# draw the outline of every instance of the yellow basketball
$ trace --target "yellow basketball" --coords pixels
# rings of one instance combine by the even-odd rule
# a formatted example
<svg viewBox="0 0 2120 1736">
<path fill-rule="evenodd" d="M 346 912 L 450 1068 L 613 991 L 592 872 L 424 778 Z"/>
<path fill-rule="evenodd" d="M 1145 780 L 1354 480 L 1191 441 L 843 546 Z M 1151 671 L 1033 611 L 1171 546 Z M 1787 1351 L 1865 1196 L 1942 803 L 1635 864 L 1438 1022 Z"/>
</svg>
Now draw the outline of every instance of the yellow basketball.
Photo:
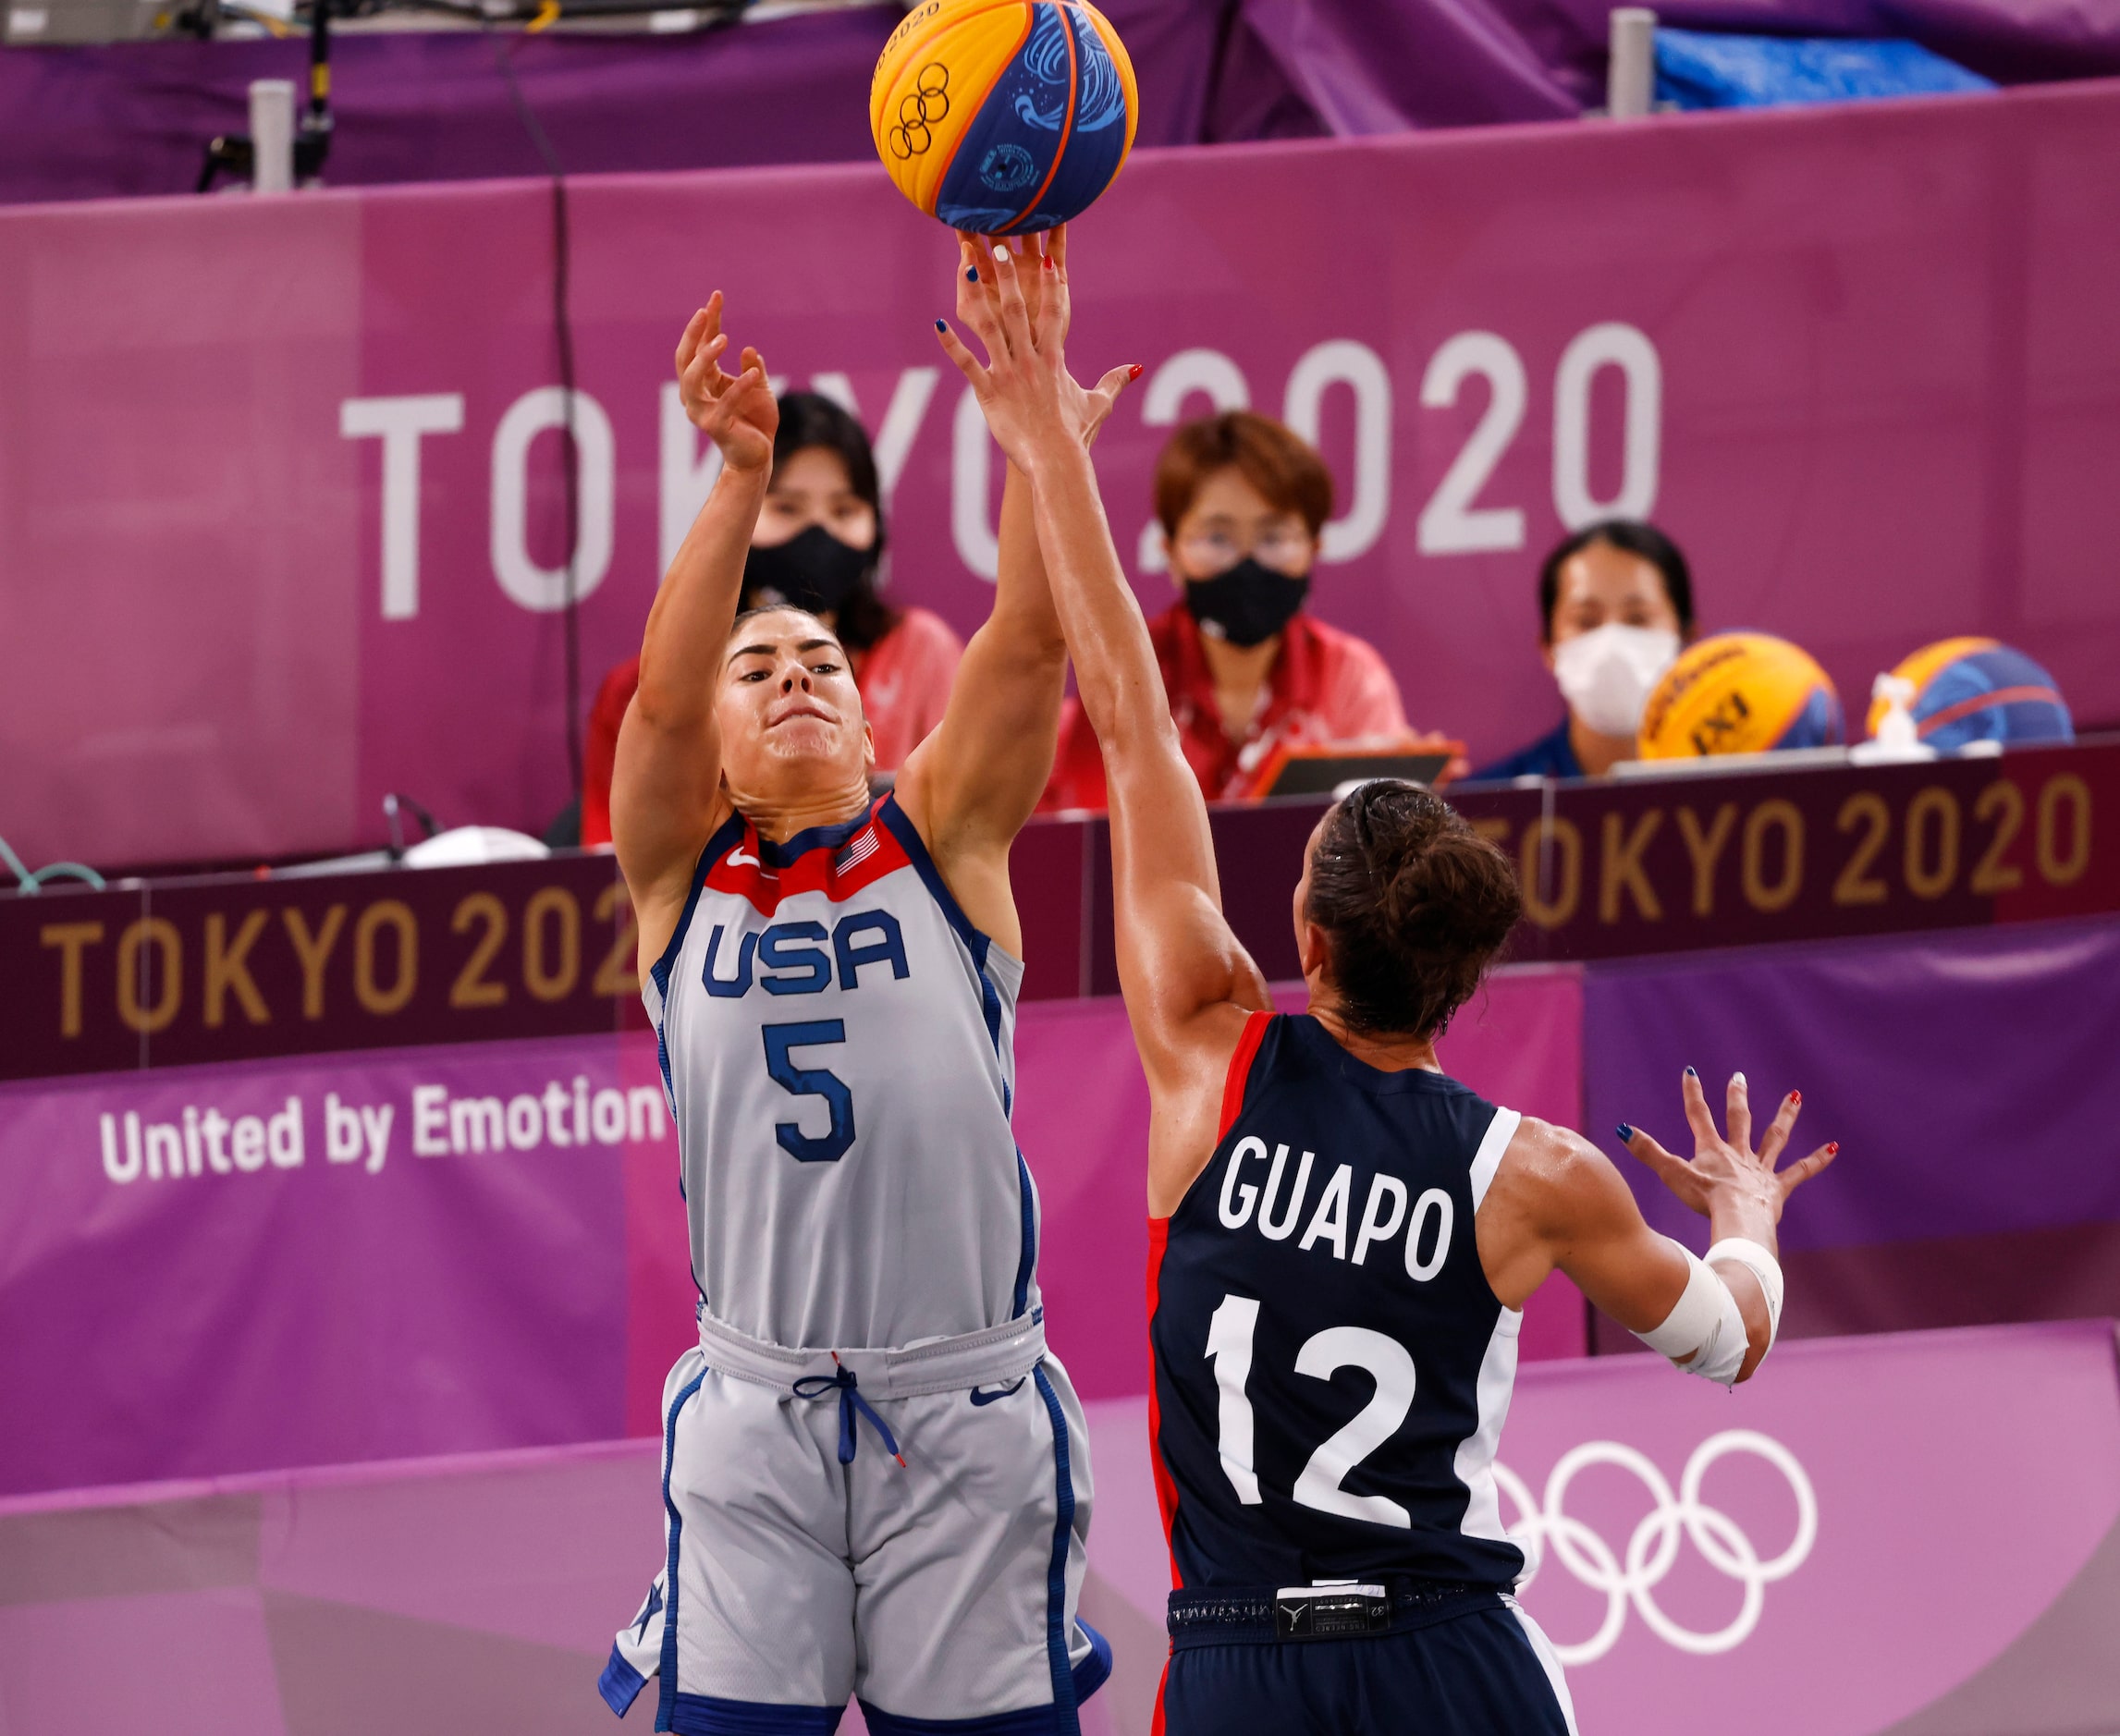
<svg viewBox="0 0 2120 1736">
<path fill-rule="evenodd" d="M 1074 217 L 1104 191 L 1121 167 L 1134 137 L 1139 104 L 1134 69 L 1115 30 L 1086 0 L 922 0 L 892 32 L 876 65 L 871 93 L 872 137 L 893 182 L 920 210 L 956 228 L 994 235 L 1034 233 Z"/>
<path fill-rule="evenodd" d="M 1737 753 L 1833 744 L 1843 740 L 1843 721 L 1837 693 L 1822 668 L 1801 648 L 1783 639 L 1757 632 L 1726 632 L 1689 646 L 1664 674 L 1648 702 L 1636 750 L 1642 759 L 1659 759 Z"/>
</svg>

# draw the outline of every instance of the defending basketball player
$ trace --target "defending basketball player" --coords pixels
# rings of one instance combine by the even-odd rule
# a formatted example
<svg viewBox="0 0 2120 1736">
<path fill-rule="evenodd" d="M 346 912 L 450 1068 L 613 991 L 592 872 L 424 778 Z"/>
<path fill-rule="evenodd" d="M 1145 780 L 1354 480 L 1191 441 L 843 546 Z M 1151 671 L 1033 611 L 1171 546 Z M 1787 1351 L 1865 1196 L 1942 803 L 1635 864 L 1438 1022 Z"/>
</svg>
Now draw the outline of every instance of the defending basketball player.
<svg viewBox="0 0 2120 1736">
<path fill-rule="evenodd" d="M 755 348 L 728 374 L 718 293 L 687 327 L 676 361 L 687 413 L 720 447 L 724 467 L 650 610 L 637 690 L 619 739 L 611 806 L 615 846 L 640 923 L 640 971 L 679 1135 L 701 1341 L 670 1372 L 665 1396 L 665 1562 L 633 1623 L 619 1635 L 600 1688 L 619 1713 L 659 1674 L 658 1730 L 829 1732 L 857 1693 L 872 1731 L 1075 1732 L 1074 1706 L 1109 1673 L 1109 1647 L 1076 1617 L 1091 1495 L 1083 1417 L 1063 1369 L 1046 1351 L 1035 1271 L 1037 1195 L 1010 1130 L 1014 1006 L 1023 970 L 1007 855 L 1050 769 L 1065 657 L 1020 475 L 1006 484 L 994 610 L 966 651 L 944 715 L 879 802 L 870 798 L 871 742 L 843 649 L 815 617 L 784 607 L 735 616 L 748 544 L 766 489 L 778 412 Z M 963 243 L 960 314 L 995 292 L 991 253 Z M 1127 375 L 1120 370 L 1075 406 L 1078 437 L 1090 437 Z"/>
<path fill-rule="evenodd" d="M 1011 266 L 1002 264 L 999 303 L 974 310 L 987 364 L 944 334 L 1005 452 L 1033 482 L 1035 523 L 1081 694 L 1110 773 L 1118 960 L 1125 1002 L 1150 1086 L 1152 1436 L 1176 1583 L 1158 1728 L 1172 1732 L 1562 1732 L 1575 1727 L 1553 1651 L 1510 1595 L 1526 1563 L 1502 1526 L 1492 1466 L 1512 1389 L 1522 1304 L 1556 1266 L 1610 1314 L 1687 1371 L 1726 1384 L 1749 1377 L 1771 1346 L 1783 1298 L 1774 1229 L 1788 1192 L 1832 1160 L 1830 1145 L 1775 1173 L 1799 1108 L 1794 1093 L 1779 1106 L 1755 1151 L 1744 1078 L 1730 1081 L 1724 1138 L 1690 1069 L 1682 1086 L 1697 1151 L 1686 1163 L 1631 1129 L 1621 1136 L 1712 1229 L 1706 1262 L 1648 1228 L 1618 1172 L 1579 1135 L 1489 1104 L 1441 1072 L 1433 1045 L 1517 921 L 1520 896 L 1508 860 L 1426 789 L 1393 781 L 1366 784 L 1329 811 L 1311 837 L 1293 912 L 1310 1010 L 1275 1017 L 1260 974 L 1222 918 L 1207 813 L 1174 735 L 1146 625 L 1112 548 L 1055 323 L 1034 336 Z"/>
</svg>

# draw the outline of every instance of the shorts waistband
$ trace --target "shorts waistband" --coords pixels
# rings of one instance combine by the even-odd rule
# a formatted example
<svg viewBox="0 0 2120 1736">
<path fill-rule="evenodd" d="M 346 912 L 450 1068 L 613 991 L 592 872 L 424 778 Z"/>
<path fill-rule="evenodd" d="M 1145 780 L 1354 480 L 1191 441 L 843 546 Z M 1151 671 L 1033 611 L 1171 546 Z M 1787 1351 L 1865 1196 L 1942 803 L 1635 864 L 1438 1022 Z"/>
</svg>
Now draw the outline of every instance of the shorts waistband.
<svg viewBox="0 0 2120 1736">
<path fill-rule="evenodd" d="M 845 1348 L 794 1349 L 769 1343 L 742 1333 L 703 1310 L 698 1316 L 699 1344 L 708 1365 L 728 1375 L 793 1393 L 799 1381 L 836 1382 L 841 1372 L 852 1375 L 863 1399 L 876 1401 L 957 1391 L 1011 1381 L 1031 1373 L 1047 1352 L 1041 1311 L 977 1332 L 938 1339 L 902 1349 Z"/>
<path fill-rule="evenodd" d="M 1363 1633 L 1338 1628 L 1330 1632 L 1288 1632 L 1289 1622 L 1277 1620 L 1276 1607 L 1286 1595 L 1277 1588 L 1234 1587 L 1170 1593 L 1167 1609 L 1167 1629 L 1174 1648 L 1245 1643 L 1302 1644 L 1315 1640 L 1376 1638 L 1408 1632 L 1486 1607 L 1501 1607 L 1505 1598 L 1500 1588 L 1403 1576 L 1364 1581 L 1364 1584 L 1381 1586 L 1387 1615 L 1382 1623 Z M 1330 1598 L 1353 1593 L 1354 1586 L 1327 1584 L 1299 1588 L 1313 1596 Z"/>
</svg>

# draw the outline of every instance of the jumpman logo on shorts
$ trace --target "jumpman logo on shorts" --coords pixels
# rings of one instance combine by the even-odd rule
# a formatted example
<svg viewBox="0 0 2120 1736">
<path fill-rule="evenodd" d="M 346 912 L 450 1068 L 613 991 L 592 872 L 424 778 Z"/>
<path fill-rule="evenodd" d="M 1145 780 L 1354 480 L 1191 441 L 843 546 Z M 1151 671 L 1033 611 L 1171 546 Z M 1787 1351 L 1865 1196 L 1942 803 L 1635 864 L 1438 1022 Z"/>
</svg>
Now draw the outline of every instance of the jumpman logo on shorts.
<svg viewBox="0 0 2120 1736">
<path fill-rule="evenodd" d="M 637 1623 L 635 1632 L 636 1640 L 643 1638 L 648 1623 L 663 1608 L 663 1599 L 659 1582 L 652 1584 L 648 1598 Z"/>
</svg>

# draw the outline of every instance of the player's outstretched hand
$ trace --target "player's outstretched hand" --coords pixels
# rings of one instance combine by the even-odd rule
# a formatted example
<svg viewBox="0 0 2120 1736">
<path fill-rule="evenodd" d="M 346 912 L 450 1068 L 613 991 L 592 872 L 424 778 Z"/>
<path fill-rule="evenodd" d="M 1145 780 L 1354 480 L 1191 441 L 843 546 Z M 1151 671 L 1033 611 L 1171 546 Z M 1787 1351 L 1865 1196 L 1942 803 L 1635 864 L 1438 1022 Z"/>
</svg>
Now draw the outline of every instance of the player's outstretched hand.
<svg viewBox="0 0 2120 1736">
<path fill-rule="evenodd" d="M 1057 287 L 1063 227 L 1003 242 L 1021 267 L 1018 282 L 1034 342 L 1065 341 L 1069 314 L 1065 296 L 1048 296 L 1048 287 Z M 996 238 L 965 230 L 957 230 L 962 275 L 957 294 L 957 319 L 960 325 L 972 326 L 981 302 L 998 318 L 1000 308 Z"/>
<path fill-rule="evenodd" d="M 740 373 L 732 377 L 719 366 L 729 340 L 720 328 L 724 297 L 717 289 L 690 321 L 676 352 L 676 367 L 683 404 L 691 422 L 712 439 L 729 467 L 741 471 L 769 469 L 778 417 L 763 359 L 754 347 L 743 348 Z"/>
<path fill-rule="evenodd" d="M 1066 266 L 1067 246 L 1064 226 L 1042 237 L 994 242 L 988 238 L 962 232 L 956 313 L 959 323 L 978 336 L 989 358 L 984 367 L 946 322 L 937 322 L 940 345 L 973 386 L 998 443 L 1019 470 L 1031 470 L 1038 439 L 1072 440 L 1085 446 L 1092 443 L 1124 386 L 1142 371 L 1137 367 L 1114 367 L 1091 389 L 1084 389 L 1066 369 L 1064 345 L 1072 312 Z"/>
<path fill-rule="evenodd" d="M 1691 1162 L 1673 1155 L 1642 1131 L 1624 1124 L 1617 1131 L 1631 1155 L 1652 1169 L 1680 1201 L 1705 1216 L 1720 1204 L 1766 1210 L 1769 1225 L 1778 1221 L 1786 1200 L 1795 1188 L 1824 1169 L 1838 1155 L 1838 1143 L 1830 1143 L 1776 1172 L 1801 1107 L 1800 1092 L 1788 1093 L 1754 1151 L 1746 1082 L 1742 1072 L 1732 1075 L 1726 1093 L 1727 1138 L 1718 1131 L 1697 1072 L 1688 1067 L 1681 1080 L 1685 1113 L 1697 1144 Z"/>
</svg>

